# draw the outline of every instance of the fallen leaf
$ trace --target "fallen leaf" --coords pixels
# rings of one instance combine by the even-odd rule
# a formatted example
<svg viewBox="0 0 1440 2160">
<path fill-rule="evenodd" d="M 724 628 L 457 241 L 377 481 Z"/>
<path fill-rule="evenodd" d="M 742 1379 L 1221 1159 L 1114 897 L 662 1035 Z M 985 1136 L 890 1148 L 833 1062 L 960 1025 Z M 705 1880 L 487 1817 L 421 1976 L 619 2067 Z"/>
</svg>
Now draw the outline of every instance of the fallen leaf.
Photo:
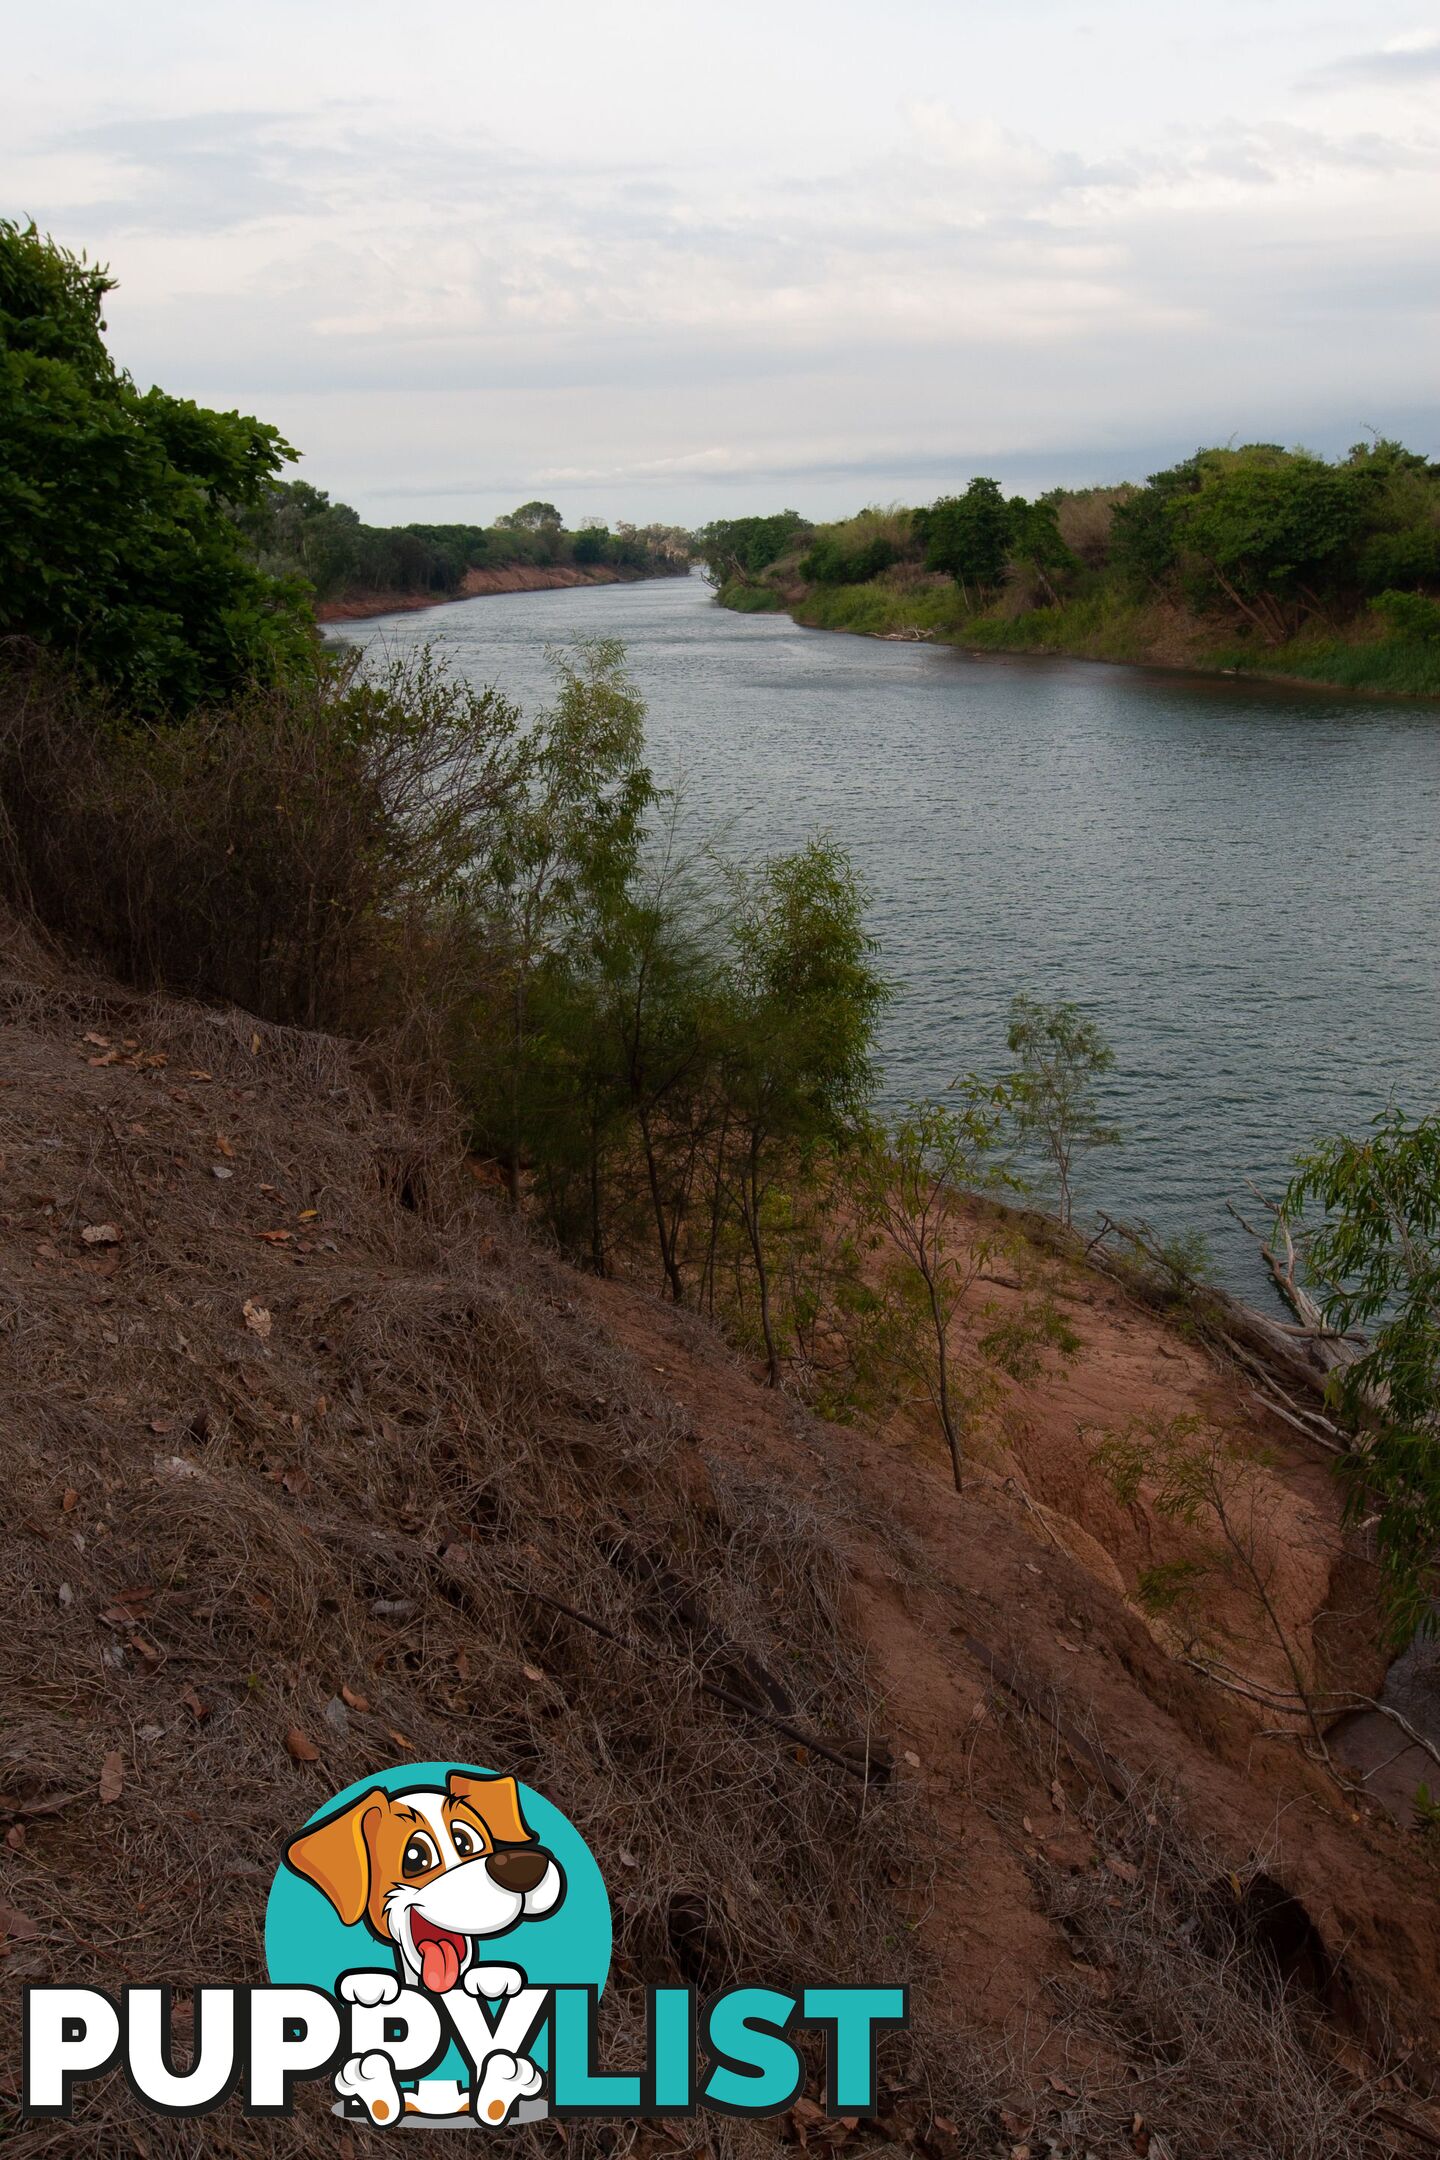
<svg viewBox="0 0 1440 2160">
<path fill-rule="evenodd" d="M 1048 2083 L 1054 2092 L 1070 2097 L 1076 2097 L 1076 2089 L 1068 2084 L 1052 2071 L 1048 2076 Z"/>
<path fill-rule="evenodd" d="M 26 1914 L 11 1906 L 0 1904 L 0 1934 L 16 1941 L 27 1942 L 37 1940 L 40 1932 L 37 1923 Z"/>
<path fill-rule="evenodd" d="M 213 1075 L 207 1071 L 199 1069 L 191 1069 L 187 1075 L 191 1080 L 204 1083 L 212 1081 Z"/>
<path fill-rule="evenodd" d="M 69 1487 L 63 1494 L 61 1503 L 62 1511 L 67 1513 L 72 1512 L 78 1503 L 79 1495 L 77 1490 Z"/>
<path fill-rule="evenodd" d="M 542 1671 L 532 1666 L 526 1665 L 521 1667 L 524 1677 L 534 1683 L 542 1683 L 546 1676 Z"/>
<path fill-rule="evenodd" d="M 103 1049 L 111 1047 L 111 1039 L 95 1032 L 90 1032 L 83 1037 L 83 1041 L 87 1044 L 94 1047 Z"/>
<path fill-rule="evenodd" d="M 1065 1794 L 1058 1778 L 1052 1780 L 1050 1787 L 1050 1796 L 1052 1804 L 1058 1813 L 1065 1814 L 1067 1805 Z"/>
<path fill-rule="evenodd" d="M 1055 1638 L 1060 1648 L 1071 1654 L 1080 1654 L 1080 1646 L 1059 1635 Z"/>
<path fill-rule="evenodd" d="M 247 1328 L 262 1339 L 268 1338 L 272 1329 L 272 1315 L 268 1309 L 247 1298 L 242 1309 Z"/>
<path fill-rule="evenodd" d="M 233 1170 L 222 1165 L 214 1165 L 211 1169 L 212 1178 L 222 1181 L 230 1180 L 234 1174 Z"/>
<path fill-rule="evenodd" d="M 300 1210 L 297 1220 L 302 1221 L 312 1221 L 317 1219 L 319 1211 L 314 1208 Z"/>
<path fill-rule="evenodd" d="M 114 1223 L 89 1224 L 81 1229 L 81 1238 L 84 1243 L 90 1246 L 119 1244 L 122 1240 L 124 1232 Z"/>
<path fill-rule="evenodd" d="M 285 1737 L 285 1746 L 292 1759 L 297 1762 L 312 1763 L 320 1760 L 320 1751 L 299 1727 L 291 1727 Z"/>
<path fill-rule="evenodd" d="M 252 1034 L 250 1041 L 250 1051 L 252 1055 L 257 1055 L 261 1048 L 261 1038 L 259 1032 L 255 1030 Z"/>
<path fill-rule="evenodd" d="M 342 1683 L 340 1690 L 341 1698 L 351 1709 L 361 1713 L 368 1713 L 371 1706 L 367 1697 Z"/>
<path fill-rule="evenodd" d="M 233 1159 L 236 1151 L 231 1141 L 223 1133 L 217 1132 L 214 1137 L 214 1144 L 217 1152 L 227 1159 Z"/>
<path fill-rule="evenodd" d="M 618 1857 L 622 1865 L 631 1868 L 638 1866 L 638 1862 L 636 1856 L 626 1848 L 618 1848 Z"/>
<path fill-rule="evenodd" d="M 104 1758 L 101 1769 L 98 1790 L 99 1799 L 105 1804 L 110 1804 L 119 1799 L 124 1788 L 124 1770 L 123 1759 L 119 1751 L 110 1751 Z"/>
<path fill-rule="evenodd" d="M 68 1607 L 74 1603 L 74 1592 L 72 1586 L 67 1582 L 62 1582 L 59 1586 L 57 1593 L 58 1601 L 62 1607 Z"/>
<path fill-rule="evenodd" d="M 921 1766 L 918 1754 L 910 1750 L 905 1750 L 903 1758 L 906 1763 L 912 1767 L 917 1768 Z"/>
<path fill-rule="evenodd" d="M 197 1722 L 202 1722 L 209 1714 L 208 1706 L 204 1703 L 193 1686 L 182 1691 L 180 1699 L 184 1706 L 190 1710 Z"/>
<path fill-rule="evenodd" d="M 149 1421 L 149 1430 L 155 1435 L 165 1435 L 171 1433 L 175 1430 L 175 1420 L 163 1416 L 154 1418 Z"/>
<path fill-rule="evenodd" d="M 26 1839 L 26 1833 L 24 1825 L 20 1823 L 15 1823 L 7 1830 L 5 1840 L 6 1846 L 13 1851 L 19 1851 L 23 1849 Z"/>
<path fill-rule="evenodd" d="M 1138 1868 L 1120 1858 L 1110 1857 L 1105 1862 L 1107 1869 L 1121 1880 L 1132 1884 L 1139 1881 L 1140 1875 Z"/>
<path fill-rule="evenodd" d="M 257 1236 L 263 1241 L 273 1244 L 282 1244 L 290 1242 L 294 1235 L 289 1229 L 271 1229 L 257 1232 Z"/>
<path fill-rule="evenodd" d="M 408 1751 L 416 1744 L 407 1736 L 397 1731 L 387 1728 L 387 1737 L 398 1747 Z"/>
</svg>

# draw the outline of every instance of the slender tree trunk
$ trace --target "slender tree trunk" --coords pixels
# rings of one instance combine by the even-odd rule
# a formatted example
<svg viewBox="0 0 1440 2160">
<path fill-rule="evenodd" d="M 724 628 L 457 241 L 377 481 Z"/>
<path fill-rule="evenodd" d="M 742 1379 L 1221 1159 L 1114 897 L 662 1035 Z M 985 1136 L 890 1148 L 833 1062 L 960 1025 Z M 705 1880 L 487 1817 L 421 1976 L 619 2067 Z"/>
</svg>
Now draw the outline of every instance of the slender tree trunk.
<svg viewBox="0 0 1440 2160">
<path fill-rule="evenodd" d="M 767 1358 L 767 1385 L 777 1390 L 781 1383 L 780 1362 L 771 1318 L 769 1277 L 760 1225 L 760 1203 L 755 1146 L 752 1140 L 743 1189 L 742 1207 L 756 1271 L 762 1332 Z"/>
<path fill-rule="evenodd" d="M 524 1033 L 525 989 L 523 973 L 517 972 L 513 1003 L 513 1036 L 510 1081 L 509 1130 L 507 1137 L 504 1169 L 507 1198 L 512 1211 L 519 1213 L 521 1193 L 520 1179 L 521 1163 L 519 1132 L 519 1110 Z"/>
<path fill-rule="evenodd" d="M 936 1341 L 938 1384 L 937 1404 L 951 1460 L 955 1491 L 960 1494 L 963 1490 L 963 1464 L 960 1435 L 956 1423 L 950 1397 L 948 1363 L 948 1340 L 944 1315 L 941 1309 L 932 1272 L 927 1265 L 925 1277 Z"/>
<path fill-rule="evenodd" d="M 723 1115 L 717 1142 L 715 1178 L 711 1196 L 709 1233 L 704 1281 L 707 1308 L 712 1319 L 714 1314 L 715 1271 L 722 1210 L 725 1149 L 728 1136 L 728 1113 Z"/>
<path fill-rule="evenodd" d="M 684 1286 L 677 1262 L 674 1239 L 670 1235 L 650 1121 L 647 1113 L 641 1110 L 638 1115 L 662 1266 L 673 1302 L 684 1304 Z"/>
<path fill-rule="evenodd" d="M 601 1225 L 600 1186 L 600 1150 L 598 1122 L 592 1110 L 589 1170 L 590 1248 L 592 1268 L 598 1277 L 605 1274 L 604 1246 Z"/>
</svg>

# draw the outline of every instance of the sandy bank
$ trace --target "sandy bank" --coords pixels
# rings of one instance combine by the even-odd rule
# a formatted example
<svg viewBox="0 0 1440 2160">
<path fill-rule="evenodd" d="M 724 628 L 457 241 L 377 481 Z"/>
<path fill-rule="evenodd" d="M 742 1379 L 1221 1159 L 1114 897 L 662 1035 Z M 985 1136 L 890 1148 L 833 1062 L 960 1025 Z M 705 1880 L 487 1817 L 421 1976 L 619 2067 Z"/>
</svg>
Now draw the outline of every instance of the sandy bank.
<svg viewBox="0 0 1440 2160">
<path fill-rule="evenodd" d="M 635 581 L 635 576 L 606 566 L 583 568 L 573 566 L 539 567 L 521 565 L 492 569 L 470 569 L 457 593 L 428 593 L 372 592 L 318 603 L 314 609 L 317 621 L 355 620 L 395 612 L 407 612 L 481 595 L 560 589 Z"/>
</svg>

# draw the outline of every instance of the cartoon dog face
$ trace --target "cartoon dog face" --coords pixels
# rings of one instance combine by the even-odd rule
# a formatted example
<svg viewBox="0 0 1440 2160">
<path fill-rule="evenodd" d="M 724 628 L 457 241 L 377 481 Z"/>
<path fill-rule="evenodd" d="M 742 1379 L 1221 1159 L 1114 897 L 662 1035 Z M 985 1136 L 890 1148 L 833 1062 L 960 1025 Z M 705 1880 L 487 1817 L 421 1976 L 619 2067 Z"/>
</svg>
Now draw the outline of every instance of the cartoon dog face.
<svg viewBox="0 0 1440 2160">
<path fill-rule="evenodd" d="M 515 1779 L 452 1770 L 444 1787 L 391 1794 L 377 1788 L 332 1817 L 296 1835 L 285 1849 L 289 1865 L 323 1892 L 346 1927 L 364 1920 L 373 1936 L 398 1950 L 403 1979 L 437 1994 L 451 1991 L 476 1958 L 476 1942 L 503 1933 L 523 1918 L 541 1918 L 560 1905 L 566 1884 L 558 1863 L 539 1844 L 523 1818 Z"/>
</svg>

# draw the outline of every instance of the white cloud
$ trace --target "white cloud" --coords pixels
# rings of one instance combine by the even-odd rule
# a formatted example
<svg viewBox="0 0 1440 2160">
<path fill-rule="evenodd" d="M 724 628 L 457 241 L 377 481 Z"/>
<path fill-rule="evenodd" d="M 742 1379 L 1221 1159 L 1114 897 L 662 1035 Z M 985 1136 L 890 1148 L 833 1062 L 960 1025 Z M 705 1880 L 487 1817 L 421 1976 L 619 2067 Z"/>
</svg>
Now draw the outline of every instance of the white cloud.
<svg viewBox="0 0 1440 2160">
<path fill-rule="evenodd" d="M 1432 415 L 1440 150 L 1431 116 L 1394 93 L 1431 70 L 1440 42 L 1401 23 L 1366 52 L 1370 10 L 1334 0 L 1323 22 L 1299 0 L 1214 0 L 1205 39 L 1184 10 L 1137 0 L 1018 6 L 898 0 L 884 42 L 855 0 L 795 0 L 784 14 L 737 0 L 721 35 L 688 12 L 625 0 L 604 14 L 556 0 L 530 22 L 435 0 L 423 40 L 397 40 L 392 14 L 357 0 L 346 40 L 318 37 L 324 6 L 256 0 L 246 26 L 178 11 L 141 0 L 129 45 L 87 4 L 95 60 L 77 76 L 33 18 L 8 120 L 0 114 L 0 188 L 68 241 L 108 255 L 123 283 L 109 310 L 117 350 L 142 380 L 266 413 L 308 449 L 310 476 L 381 515 L 402 516 L 441 502 L 486 513 L 543 483 L 611 514 L 705 516 L 713 500 L 808 484 L 817 503 L 949 483 L 973 457 L 1093 458 L 1097 478 L 1218 433 L 1350 438 L 1364 419 Z M 286 40 L 282 99 L 262 64 L 267 31 Z"/>
</svg>

